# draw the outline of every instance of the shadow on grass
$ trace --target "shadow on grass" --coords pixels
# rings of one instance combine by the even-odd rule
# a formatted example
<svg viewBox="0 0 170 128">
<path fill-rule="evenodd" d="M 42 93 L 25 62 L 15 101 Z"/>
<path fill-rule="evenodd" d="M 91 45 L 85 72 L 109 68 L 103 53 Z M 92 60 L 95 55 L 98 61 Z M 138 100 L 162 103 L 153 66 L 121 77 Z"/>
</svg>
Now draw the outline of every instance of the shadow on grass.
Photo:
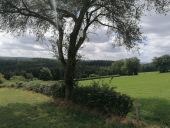
<svg viewBox="0 0 170 128">
<path fill-rule="evenodd" d="M 46 103 L 37 105 L 23 104 L 18 103 L 14 104 L 9 104 L 8 106 L 0 107 L 0 128 L 108 128 L 110 127 L 106 126 L 103 119 L 101 118 L 87 113 L 77 112 L 70 110 L 58 107 L 51 103 Z M 114 124 L 116 125 L 109 128 L 132 128 L 133 127 L 128 127 Z"/>
<path fill-rule="evenodd" d="M 57 107 L 52 103 L 47 103 L 35 105 L 17 103 L 15 104 L 10 104 L 6 106 L 1 106 L 0 109 L 0 128 L 135 128 L 132 126 L 124 126 L 119 124 L 115 124 L 111 126 L 106 126 L 104 122 L 104 119 L 91 114 L 71 110 L 59 107 Z M 141 119 L 145 121 L 152 124 L 153 122 L 163 126 L 169 126 L 170 128 L 170 101 L 162 99 L 158 99 L 154 98 L 156 99 L 140 99 L 141 105 L 142 103 L 141 110 Z"/>
<path fill-rule="evenodd" d="M 149 98 L 147 99 L 139 99 L 139 100 L 141 104 L 141 116 L 142 120 L 147 121 L 145 122 L 154 123 L 152 122 L 156 123 L 160 125 L 164 125 L 169 126 L 168 128 L 170 127 L 170 102 L 169 100 L 161 99 L 153 98 L 149 99 Z"/>
</svg>

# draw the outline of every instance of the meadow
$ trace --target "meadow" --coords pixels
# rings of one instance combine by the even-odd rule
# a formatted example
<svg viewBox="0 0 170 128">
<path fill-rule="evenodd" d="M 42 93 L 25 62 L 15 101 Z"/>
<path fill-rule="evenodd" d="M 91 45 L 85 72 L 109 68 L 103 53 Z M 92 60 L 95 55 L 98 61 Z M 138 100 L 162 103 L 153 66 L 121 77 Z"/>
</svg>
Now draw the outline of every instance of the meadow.
<svg viewBox="0 0 170 128">
<path fill-rule="evenodd" d="M 149 123 L 153 122 L 159 124 L 166 124 L 170 126 L 170 73 L 165 73 L 151 72 L 149 73 L 142 73 L 137 76 L 125 76 L 112 78 L 99 79 L 95 80 L 100 82 L 107 83 L 121 93 L 127 94 L 133 98 L 135 102 L 137 102 L 141 104 L 141 119 Z M 81 84 L 84 85 L 88 85 L 94 80 L 88 80 L 86 81 L 82 81 Z M 128 115 L 131 117 L 135 116 L 133 112 Z"/>
</svg>

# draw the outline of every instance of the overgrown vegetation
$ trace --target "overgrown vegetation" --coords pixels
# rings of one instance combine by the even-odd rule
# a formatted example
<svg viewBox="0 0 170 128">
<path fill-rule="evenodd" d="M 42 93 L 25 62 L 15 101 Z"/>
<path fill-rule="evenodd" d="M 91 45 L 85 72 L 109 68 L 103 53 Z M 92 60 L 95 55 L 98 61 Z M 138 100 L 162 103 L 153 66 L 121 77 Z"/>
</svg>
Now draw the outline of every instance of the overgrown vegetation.
<svg viewBox="0 0 170 128">
<path fill-rule="evenodd" d="M 0 73 L 0 84 L 2 84 L 5 80 L 4 75 Z"/>
<path fill-rule="evenodd" d="M 121 60 L 113 62 L 112 67 L 111 65 L 111 69 L 114 74 L 125 75 L 138 75 L 139 69 L 140 71 L 140 60 L 138 58 L 134 57 L 135 58 L 124 59 L 126 60 Z"/>
<path fill-rule="evenodd" d="M 96 82 L 92 83 L 88 86 L 84 87 L 79 86 L 75 86 L 72 95 L 72 99 L 73 103 L 74 103 L 88 107 L 92 109 L 94 109 L 101 113 L 103 113 L 105 115 L 111 115 L 126 116 L 132 109 L 133 104 L 132 100 L 129 96 L 118 93 L 111 87 L 110 88 L 108 84 L 100 84 L 99 82 Z M 39 93 L 41 93 L 47 95 L 52 96 L 55 98 L 64 98 L 65 94 L 64 88 L 64 84 L 61 82 L 45 82 L 37 80 L 38 81 L 23 82 L 25 81 L 19 81 L 8 83 L 1 84 L 0 87 L 17 88 L 21 88 L 26 90 L 33 91 Z M 18 81 L 18 79 L 16 76 L 15 79 L 16 77 Z"/>
<path fill-rule="evenodd" d="M 90 108 L 100 110 L 98 111 L 106 115 L 110 115 L 111 116 L 113 114 L 121 116 L 126 116 L 132 109 L 133 104 L 132 100 L 129 96 L 125 95 L 123 95 L 115 91 L 114 88 L 105 83 L 100 84 L 100 82 L 94 82 L 89 85 L 84 87 L 75 87 L 75 88 L 72 95 L 72 101 L 78 104 L 81 104 L 90 107 Z"/>
<path fill-rule="evenodd" d="M 39 79 L 47 81 L 50 80 L 54 79 L 53 78 L 51 71 L 49 68 L 43 67 L 41 70 L 40 68 Z"/>
<path fill-rule="evenodd" d="M 160 72 L 160 73 L 164 73 L 169 71 L 170 69 L 170 55 L 164 55 L 160 57 L 155 57 L 153 60 L 153 62 L 157 68 Z"/>
</svg>

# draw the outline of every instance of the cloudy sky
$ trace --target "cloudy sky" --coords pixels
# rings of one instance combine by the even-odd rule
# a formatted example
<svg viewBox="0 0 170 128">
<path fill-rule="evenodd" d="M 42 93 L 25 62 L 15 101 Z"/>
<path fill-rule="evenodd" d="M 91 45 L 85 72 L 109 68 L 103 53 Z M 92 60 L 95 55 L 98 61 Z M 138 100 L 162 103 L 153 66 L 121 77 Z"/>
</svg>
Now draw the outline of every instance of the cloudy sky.
<svg viewBox="0 0 170 128">
<path fill-rule="evenodd" d="M 89 42 L 86 42 L 80 52 L 83 57 L 83 59 L 110 60 L 117 60 L 125 58 L 133 57 L 135 56 L 141 59 L 141 62 L 148 62 L 152 61 L 152 58 L 156 56 L 160 56 L 166 54 L 170 54 L 170 14 L 166 15 L 167 16 L 154 14 L 149 14 L 143 17 L 141 23 L 143 34 L 146 38 L 145 44 L 139 45 L 140 50 L 133 49 L 130 51 L 127 50 L 123 47 L 113 47 L 113 45 L 112 38 L 107 36 L 107 30 L 104 28 L 96 29 L 95 34 L 91 34 Z M 48 50 L 45 45 L 41 43 L 36 41 L 36 38 L 30 35 L 25 36 L 21 37 L 14 37 L 5 33 L 1 32 L 0 33 L 0 56 L 17 57 L 31 57 L 52 58 L 52 55 Z"/>
</svg>

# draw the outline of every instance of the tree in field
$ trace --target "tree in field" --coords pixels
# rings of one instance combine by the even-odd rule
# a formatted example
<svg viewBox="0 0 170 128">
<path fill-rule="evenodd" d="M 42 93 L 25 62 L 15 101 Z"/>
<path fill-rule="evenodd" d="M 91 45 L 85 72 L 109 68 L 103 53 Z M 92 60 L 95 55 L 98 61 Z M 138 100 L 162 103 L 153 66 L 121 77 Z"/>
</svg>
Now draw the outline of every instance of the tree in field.
<svg viewBox="0 0 170 128">
<path fill-rule="evenodd" d="M 159 57 L 155 57 L 153 60 L 153 64 L 157 67 L 160 72 L 161 73 L 168 72 L 169 69 L 170 71 L 170 55 L 166 55 Z"/>
<path fill-rule="evenodd" d="M 126 59 L 126 66 L 128 74 L 129 75 L 138 75 L 139 70 L 140 66 L 140 60 L 138 58 L 134 57 L 132 58 Z"/>
<path fill-rule="evenodd" d="M 166 11 L 165 5 L 169 6 L 169 0 L 109 0 L 0 0 L 0 28 L 9 32 L 22 34 L 28 30 L 33 33 L 39 38 L 43 37 L 49 33 L 52 35 L 50 41 L 54 52 L 62 63 L 64 67 L 65 71 L 65 95 L 66 99 L 70 98 L 74 83 L 75 70 L 76 66 L 78 52 L 81 47 L 87 38 L 91 28 L 98 26 L 104 26 L 114 33 L 112 35 L 116 36 L 116 41 L 113 43 L 119 43 L 119 45 L 125 45 L 127 48 L 131 48 L 135 46 L 138 40 L 141 40 L 141 34 L 140 30 L 139 23 L 144 7 L 156 7 L 157 12 L 162 12 Z"/>
</svg>

